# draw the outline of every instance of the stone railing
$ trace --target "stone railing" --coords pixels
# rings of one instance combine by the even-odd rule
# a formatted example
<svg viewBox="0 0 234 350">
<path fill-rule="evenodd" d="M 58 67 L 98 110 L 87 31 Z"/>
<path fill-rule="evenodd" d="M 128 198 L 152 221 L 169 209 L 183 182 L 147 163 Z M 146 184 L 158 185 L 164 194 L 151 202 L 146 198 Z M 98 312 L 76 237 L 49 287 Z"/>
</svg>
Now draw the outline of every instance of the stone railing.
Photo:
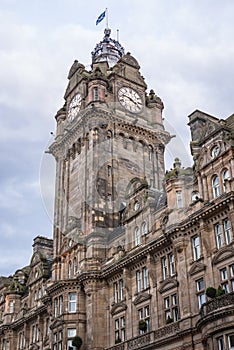
<svg viewBox="0 0 234 350">
<path fill-rule="evenodd" d="M 209 315 L 211 313 L 220 309 L 222 309 L 230 306 L 230 305 L 234 306 L 234 292 L 230 292 L 232 293 L 225 294 L 221 296 L 209 301 L 206 303 L 202 305 L 201 314 L 201 316 L 202 318 Z"/>
<path fill-rule="evenodd" d="M 180 322 L 175 322 L 148 333 L 143 334 L 116 345 L 111 347 L 105 350 L 133 350 L 141 348 L 149 344 L 151 344 L 155 342 L 161 338 L 172 336 L 180 330 L 179 323 Z"/>
<path fill-rule="evenodd" d="M 162 338 L 166 336 L 169 336 L 174 334 L 180 330 L 179 323 L 180 322 L 176 322 L 174 323 L 168 324 L 167 326 L 157 329 L 159 330 L 154 331 L 154 339 L 156 340 Z"/>
<path fill-rule="evenodd" d="M 153 340 L 153 332 L 149 332 L 151 333 L 147 333 L 132 339 L 127 342 L 127 349 L 130 350 L 136 349 L 148 344 L 152 342 Z"/>
</svg>

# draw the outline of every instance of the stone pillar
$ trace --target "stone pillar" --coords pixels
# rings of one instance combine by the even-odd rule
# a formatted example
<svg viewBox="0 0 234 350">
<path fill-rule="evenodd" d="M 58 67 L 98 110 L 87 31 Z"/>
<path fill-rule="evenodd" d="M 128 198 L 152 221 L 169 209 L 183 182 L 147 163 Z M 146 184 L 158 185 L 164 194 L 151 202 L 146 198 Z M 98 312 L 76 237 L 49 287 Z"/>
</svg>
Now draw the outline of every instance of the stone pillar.
<svg viewBox="0 0 234 350">
<path fill-rule="evenodd" d="M 186 253 L 186 249 L 189 242 L 188 239 L 183 236 L 179 236 L 178 238 L 174 239 L 173 243 L 174 245 L 174 249 L 176 253 L 177 261 L 176 260 L 177 274 L 177 279 L 179 283 L 180 286 L 183 286 L 183 288 L 179 288 L 179 294 L 180 314 L 181 318 L 189 317 L 191 313 L 191 308 L 189 290 L 190 290 L 188 278 L 188 268 L 187 270 L 188 257 Z"/>
<path fill-rule="evenodd" d="M 86 297 L 86 349 L 93 350 L 102 350 L 103 346 L 106 342 L 106 333 L 107 325 L 106 316 L 105 311 L 106 313 L 105 296 L 105 285 L 101 282 L 95 278 L 84 281 L 84 286 Z"/>
</svg>

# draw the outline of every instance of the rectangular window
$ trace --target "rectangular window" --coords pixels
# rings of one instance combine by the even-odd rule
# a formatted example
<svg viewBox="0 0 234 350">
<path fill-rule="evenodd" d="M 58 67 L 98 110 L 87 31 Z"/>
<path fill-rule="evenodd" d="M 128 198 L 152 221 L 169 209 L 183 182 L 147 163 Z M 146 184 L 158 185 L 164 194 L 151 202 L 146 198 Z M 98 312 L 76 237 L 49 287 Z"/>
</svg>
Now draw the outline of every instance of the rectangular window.
<svg viewBox="0 0 234 350">
<path fill-rule="evenodd" d="M 142 276 L 141 271 L 137 271 L 136 275 L 137 279 L 137 291 L 140 292 L 142 291 Z"/>
<path fill-rule="evenodd" d="M 76 293 L 72 293 L 74 292 L 68 294 L 68 309 L 69 313 L 73 313 L 76 312 L 77 301 L 77 297 Z"/>
<path fill-rule="evenodd" d="M 162 271 L 163 279 L 166 279 L 168 276 L 167 262 L 167 258 L 165 257 L 164 256 L 161 260 L 162 267 Z"/>
<path fill-rule="evenodd" d="M 59 315 L 62 315 L 63 311 L 63 296 L 60 296 L 59 299 Z"/>
<path fill-rule="evenodd" d="M 148 270 L 145 266 L 143 269 L 143 277 L 144 285 L 144 289 L 147 289 L 149 286 L 148 271 Z"/>
<path fill-rule="evenodd" d="M 180 191 L 176 191 L 176 196 L 177 204 L 177 208 L 182 208 L 183 205 L 182 200 L 182 192 Z"/>
<path fill-rule="evenodd" d="M 14 311 L 14 302 L 13 301 L 9 301 L 9 313 L 13 313 Z"/>
<path fill-rule="evenodd" d="M 225 236 L 226 244 L 230 244 L 232 240 L 232 236 L 231 229 L 230 221 L 227 219 L 225 219 L 223 223 L 224 231 Z"/>
<path fill-rule="evenodd" d="M 234 350 L 234 334 L 230 335 L 228 337 L 228 344 L 229 348 L 227 349 L 232 350 Z"/>
<path fill-rule="evenodd" d="M 221 337 L 217 339 L 218 345 L 218 350 L 225 350 L 224 340 L 223 337 Z"/>
<path fill-rule="evenodd" d="M 124 298 L 124 283 L 122 279 L 119 281 L 119 288 L 120 296 L 120 300 L 121 302 Z"/>
<path fill-rule="evenodd" d="M 234 264 L 230 265 L 229 270 L 230 268 L 230 273 L 231 277 L 234 277 Z"/>
<path fill-rule="evenodd" d="M 118 284 L 116 281 L 114 284 L 114 299 L 115 303 L 117 303 L 119 298 L 118 295 Z"/>
<path fill-rule="evenodd" d="M 199 308 L 200 309 L 202 305 L 206 302 L 205 291 L 205 287 L 203 278 L 200 279 L 196 281 L 197 291 L 198 304 Z"/>
<path fill-rule="evenodd" d="M 98 87 L 94 87 L 93 90 L 93 100 L 95 101 L 99 100 L 99 94 Z"/>
<path fill-rule="evenodd" d="M 56 297 L 54 300 L 54 317 L 56 318 L 58 315 L 58 300 Z"/>
<path fill-rule="evenodd" d="M 150 330 L 150 308 L 148 304 L 146 307 L 145 305 L 145 307 L 138 310 L 139 320 L 144 320 L 146 324 L 146 328 L 145 332 L 144 330 L 139 330 L 140 335 L 141 334 L 145 334 L 143 333 L 151 331 Z"/>
<path fill-rule="evenodd" d="M 193 258 L 195 262 L 197 260 L 200 259 L 201 254 L 200 251 L 200 237 L 196 235 L 196 237 L 195 235 L 192 239 L 193 253 Z"/>
<path fill-rule="evenodd" d="M 175 274 L 175 267 L 174 256 L 175 255 L 171 254 L 169 256 L 169 262 L 170 272 L 170 276 L 176 275 Z"/>
<path fill-rule="evenodd" d="M 167 296 L 164 300 L 164 305 L 166 309 L 169 308 L 170 308 L 170 298 L 168 297 Z"/>
<path fill-rule="evenodd" d="M 67 342 L 67 349 L 70 350 L 76 350 L 76 347 L 73 347 L 72 344 L 72 339 L 69 339 Z"/>
<path fill-rule="evenodd" d="M 224 268 L 220 270 L 221 276 L 221 280 L 223 281 L 228 279 L 227 269 L 225 268 Z"/>
<path fill-rule="evenodd" d="M 76 329 L 74 328 L 68 328 L 67 332 L 68 330 L 68 338 L 74 338 L 72 337 L 76 336 Z"/>
<path fill-rule="evenodd" d="M 217 248 L 219 249 L 221 248 L 223 244 L 222 237 L 221 226 L 220 224 L 216 224 L 215 226 L 215 230 L 216 238 Z"/>
</svg>

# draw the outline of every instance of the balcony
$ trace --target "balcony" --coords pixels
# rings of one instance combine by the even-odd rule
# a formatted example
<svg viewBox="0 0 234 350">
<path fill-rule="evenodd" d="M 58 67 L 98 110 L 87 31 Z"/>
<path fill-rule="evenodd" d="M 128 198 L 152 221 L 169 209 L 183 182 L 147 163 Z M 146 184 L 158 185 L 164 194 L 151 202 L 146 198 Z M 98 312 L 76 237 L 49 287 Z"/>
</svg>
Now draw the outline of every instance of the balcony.
<svg viewBox="0 0 234 350">
<path fill-rule="evenodd" d="M 149 345 L 150 344 L 156 343 L 165 338 L 169 338 L 170 336 L 174 336 L 176 333 L 180 331 L 179 322 L 175 322 L 148 333 L 143 334 L 116 345 L 106 349 L 107 350 L 133 350 L 143 348 Z"/>
<path fill-rule="evenodd" d="M 225 294 L 221 296 L 209 301 L 206 303 L 202 305 L 201 312 L 201 321 L 207 317 L 211 316 L 215 313 L 218 317 L 219 314 L 222 315 L 222 313 L 228 311 L 226 310 L 233 309 L 234 307 L 234 292 L 230 292 L 232 293 Z"/>
</svg>

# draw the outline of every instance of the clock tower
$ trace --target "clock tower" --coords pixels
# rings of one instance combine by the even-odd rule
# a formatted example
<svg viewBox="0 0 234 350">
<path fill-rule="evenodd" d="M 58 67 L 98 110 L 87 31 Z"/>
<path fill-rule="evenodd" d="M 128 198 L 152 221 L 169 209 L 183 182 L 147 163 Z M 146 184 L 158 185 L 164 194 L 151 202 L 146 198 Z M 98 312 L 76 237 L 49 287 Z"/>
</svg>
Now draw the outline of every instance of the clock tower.
<svg viewBox="0 0 234 350">
<path fill-rule="evenodd" d="M 59 263 L 54 265 L 54 280 L 62 278 L 64 269 L 61 257 L 66 249 L 71 249 L 74 244 L 81 243 L 86 245 L 84 259 L 105 259 L 106 243 L 109 237 L 123 224 L 124 213 L 129 200 L 129 189 L 139 183 L 154 191 L 161 191 L 164 174 L 164 149 L 170 138 L 169 134 L 164 129 L 162 118 L 163 103 L 153 90 L 146 92 L 147 86 L 143 77 L 140 72 L 140 67 L 137 61 L 129 52 L 125 53 L 123 48 L 118 41 L 110 38 L 111 30 L 106 27 L 103 40 L 97 44 L 92 53 L 92 61 L 91 70 L 86 70 L 84 65 L 75 60 L 68 74 L 68 84 L 65 94 L 65 105 L 56 113 L 57 128 L 56 137 L 49 149 L 57 161 L 54 226 L 54 255 Z"/>
</svg>

